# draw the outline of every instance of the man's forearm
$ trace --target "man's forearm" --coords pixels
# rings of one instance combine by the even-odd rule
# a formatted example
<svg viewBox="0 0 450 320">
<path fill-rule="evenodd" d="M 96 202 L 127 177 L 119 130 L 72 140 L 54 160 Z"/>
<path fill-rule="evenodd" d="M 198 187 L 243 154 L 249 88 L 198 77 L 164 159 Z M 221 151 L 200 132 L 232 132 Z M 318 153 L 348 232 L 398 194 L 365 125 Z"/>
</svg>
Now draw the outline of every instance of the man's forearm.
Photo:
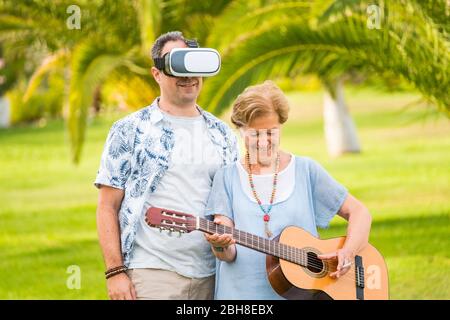
<svg viewBox="0 0 450 320">
<path fill-rule="evenodd" d="M 121 251 L 120 238 L 120 231 L 118 218 L 118 214 L 113 209 L 109 208 L 103 208 L 99 207 L 97 211 L 97 229 L 99 238 L 100 246 L 101 247 L 105 263 L 107 269 L 110 268 L 119 266 L 123 264 L 123 260 Z"/>
</svg>

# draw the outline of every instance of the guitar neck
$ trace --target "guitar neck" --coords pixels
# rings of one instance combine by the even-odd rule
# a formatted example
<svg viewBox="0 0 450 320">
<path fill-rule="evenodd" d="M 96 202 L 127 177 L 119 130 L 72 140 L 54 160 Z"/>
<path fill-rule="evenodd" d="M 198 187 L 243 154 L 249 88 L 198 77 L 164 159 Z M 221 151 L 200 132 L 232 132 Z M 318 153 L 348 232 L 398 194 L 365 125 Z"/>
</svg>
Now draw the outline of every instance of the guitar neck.
<svg viewBox="0 0 450 320">
<path fill-rule="evenodd" d="M 217 224 L 203 218 L 197 217 L 197 224 L 196 229 L 210 234 L 231 234 L 236 243 L 254 250 L 277 257 L 281 259 L 289 261 L 305 267 L 307 266 L 308 259 L 307 252 L 301 249 L 279 243 L 278 241 L 268 239 L 258 236 L 227 226 Z"/>
</svg>

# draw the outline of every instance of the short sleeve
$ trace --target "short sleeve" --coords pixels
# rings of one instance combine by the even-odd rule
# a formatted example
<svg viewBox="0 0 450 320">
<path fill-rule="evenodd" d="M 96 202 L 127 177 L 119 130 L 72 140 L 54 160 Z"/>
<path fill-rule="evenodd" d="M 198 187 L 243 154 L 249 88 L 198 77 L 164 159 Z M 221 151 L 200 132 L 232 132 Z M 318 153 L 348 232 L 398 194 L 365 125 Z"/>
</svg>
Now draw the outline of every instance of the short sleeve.
<svg viewBox="0 0 450 320">
<path fill-rule="evenodd" d="M 236 162 L 240 157 L 240 152 L 237 138 L 233 131 L 230 133 L 231 139 L 232 159 L 234 159 L 231 161 Z"/>
<path fill-rule="evenodd" d="M 340 209 L 348 194 L 348 190 L 338 182 L 317 162 L 311 159 L 309 164 L 311 186 L 314 209 L 316 225 L 321 228 L 327 228 L 331 220 Z"/>
<path fill-rule="evenodd" d="M 101 158 L 100 165 L 94 184 L 98 189 L 103 185 L 109 186 L 123 190 L 125 188 L 125 184 L 130 174 L 131 170 L 132 143 L 130 137 L 132 132 L 125 132 L 123 124 L 115 123 L 110 130 L 107 138 Z"/>
<path fill-rule="evenodd" d="M 205 217 L 206 217 L 212 220 L 214 215 L 218 214 L 223 215 L 229 218 L 234 221 L 234 218 L 232 208 L 232 198 L 229 178 L 227 174 L 230 170 L 226 170 L 227 167 L 221 167 L 216 173 L 213 180 L 213 184 L 210 192 L 207 204 L 205 211 Z"/>
</svg>

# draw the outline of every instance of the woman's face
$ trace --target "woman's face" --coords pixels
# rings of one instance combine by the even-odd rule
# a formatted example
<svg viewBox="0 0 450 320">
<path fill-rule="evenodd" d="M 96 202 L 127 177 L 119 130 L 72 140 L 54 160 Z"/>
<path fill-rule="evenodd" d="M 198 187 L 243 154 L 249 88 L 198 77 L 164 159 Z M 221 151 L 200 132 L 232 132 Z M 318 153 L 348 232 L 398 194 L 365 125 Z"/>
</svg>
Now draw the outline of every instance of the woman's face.
<svg viewBox="0 0 450 320">
<path fill-rule="evenodd" d="M 279 122 L 278 114 L 274 113 L 264 115 L 256 118 L 247 125 L 241 128 L 241 135 L 244 139 L 246 149 L 249 153 L 250 157 L 250 164 L 254 164 L 258 163 L 261 165 L 266 166 L 270 165 L 277 154 L 280 142 L 280 133 L 281 125 Z"/>
</svg>

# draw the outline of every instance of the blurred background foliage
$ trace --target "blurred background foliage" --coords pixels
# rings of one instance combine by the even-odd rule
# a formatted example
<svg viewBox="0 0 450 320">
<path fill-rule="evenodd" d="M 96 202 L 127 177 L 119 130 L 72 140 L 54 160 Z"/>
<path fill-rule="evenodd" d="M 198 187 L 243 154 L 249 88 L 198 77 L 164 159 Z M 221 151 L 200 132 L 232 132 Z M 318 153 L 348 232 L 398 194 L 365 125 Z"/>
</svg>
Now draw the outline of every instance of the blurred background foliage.
<svg viewBox="0 0 450 320">
<path fill-rule="evenodd" d="M 201 45 L 218 48 L 223 58 L 222 72 L 217 76 L 206 80 L 200 104 L 219 116 L 227 109 L 234 98 L 247 86 L 269 78 L 276 79 L 285 91 L 324 87 L 333 98 L 339 97 L 340 83 L 366 83 L 393 89 L 410 88 L 418 90 L 423 98 L 438 111 L 449 115 L 449 5 L 447 0 L 385 0 L 381 1 L 341 0 L 308 1 L 266 0 L 227 0 L 205 1 L 170 0 L 94 0 L 23 1 L 0 0 L 0 56 L 2 60 L 0 94 L 9 98 L 11 106 L 11 122 L 15 124 L 44 117 L 64 117 L 67 122 L 73 161 L 78 162 L 80 158 L 88 116 L 116 108 L 134 110 L 149 104 L 158 94 L 158 88 L 148 71 L 152 65 L 149 52 L 154 41 L 161 33 L 173 30 L 182 30 L 185 36 L 198 39 Z M 71 27 L 75 18 L 79 18 L 79 30 Z M 68 9 L 76 5 L 79 11 Z"/>
</svg>

